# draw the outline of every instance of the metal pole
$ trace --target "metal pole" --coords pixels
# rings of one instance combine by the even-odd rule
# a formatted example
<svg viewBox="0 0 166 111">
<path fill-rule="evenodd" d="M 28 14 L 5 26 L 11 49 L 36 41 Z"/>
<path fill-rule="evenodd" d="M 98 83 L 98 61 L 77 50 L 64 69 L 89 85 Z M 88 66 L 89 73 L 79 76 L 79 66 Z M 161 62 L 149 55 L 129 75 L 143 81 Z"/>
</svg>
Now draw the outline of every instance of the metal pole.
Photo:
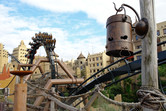
<svg viewBox="0 0 166 111">
<path fill-rule="evenodd" d="M 158 89 L 158 73 L 157 56 L 157 45 L 156 28 L 155 18 L 154 5 L 154 0 L 140 0 L 140 7 L 141 17 L 147 18 L 149 25 L 149 27 L 148 32 L 146 36 L 142 41 L 142 62 L 141 66 L 142 74 L 142 87 L 153 88 Z M 154 110 L 146 108 L 143 108 L 143 111 L 154 111 Z"/>
</svg>

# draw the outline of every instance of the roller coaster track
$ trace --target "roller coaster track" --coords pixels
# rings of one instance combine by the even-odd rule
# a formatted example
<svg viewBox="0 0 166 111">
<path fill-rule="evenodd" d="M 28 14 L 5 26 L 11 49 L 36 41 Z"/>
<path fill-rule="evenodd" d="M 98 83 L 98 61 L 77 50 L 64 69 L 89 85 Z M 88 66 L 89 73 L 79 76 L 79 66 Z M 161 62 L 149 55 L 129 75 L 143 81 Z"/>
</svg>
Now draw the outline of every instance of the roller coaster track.
<svg viewBox="0 0 166 111">
<path fill-rule="evenodd" d="M 127 73 L 129 73 L 129 75 L 128 76 L 121 79 L 122 80 L 115 81 L 118 82 L 127 78 L 135 75 L 141 73 L 141 59 L 128 63 L 126 59 L 129 57 L 125 57 L 107 66 L 96 73 L 94 74 L 82 83 L 76 88 L 72 91 L 71 90 L 70 95 L 77 95 L 85 93 L 95 87 L 95 85 L 112 80 L 116 77 L 123 75 Z M 163 51 L 158 53 L 158 65 L 165 64 L 166 62 L 166 51 Z M 110 67 L 115 64 L 121 61 L 122 61 L 124 60 L 126 61 L 126 65 L 120 67 L 113 70 L 110 70 Z M 99 74 L 105 70 L 107 69 L 108 71 L 107 73 L 103 75 L 99 75 Z M 166 43 L 166 41 L 160 43 L 158 43 L 158 47 L 159 46 Z M 142 52 L 141 51 L 141 50 L 136 52 L 132 55 L 135 55 Z M 94 78 L 93 80 L 86 84 L 85 83 L 89 80 L 91 79 Z M 114 82 L 109 84 L 105 87 L 107 87 L 111 85 L 116 82 Z M 98 74 L 99 76 L 97 79 L 96 77 Z"/>
<path fill-rule="evenodd" d="M 125 57 L 107 66 L 94 74 L 86 80 L 80 84 L 80 85 L 70 92 L 70 96 L 77 95 L 79 95 L 87 92 L 93 88 L 98 84 L 113 80 L 117 77 L 128 73 L 128 75 L 127 76 L 116 81 L 111 82 L 105 86 L 105 88 L 110 86 L 120 81 L 135 75 L 141 73 L 141 59 L 132 62 L 128 62 L 127 59 L 130 56 L 126 57 Z M 44 46 L 48 58 L 51 65 L 51 78 L 54 79 L 58 76 L 55 70 L 55 64 L 54 55 L 53 51 L 55 47 L 55 40 L 56 39 L 52 40 L 52 36 L 47 34 L 48 33 L 38 33 L 40 34 L 35 34 L 35 37 L 32 37 L 33 43 L 29 43 L 29 44 L 31 47 L 31 49 L 28 49 L 28 53 L 26 56 L 29 60 L 29 64 L 33 64 L 34 57 L 38 48 L 41 46 Z M 158 53 L 158 65 L 161 65 L 166 63 L 166 51 L 163 51 Z M 126 65 L 120 67 L 113 70 L 110 70 L 111 65 L 112 66 L 122 61 L 125 61 Z M 70 99 L 66 101 L 64 103 L 71 104 L 77 99 Z M 166 43 L 166 41 L 160 43 L 158 43 L 158 47 L 159 46 Z M 135 55 L 141 53 L 141 50 L 136 52 L 132 55 Z M 12 57 L 18 62 L 19 63 L 20 63 L 17 59 L 10 54 L 8 55 Z M 93 79 L 93 80 L 86 84 L 87 81 L 91 79 Z M 103 70 L 107 70 L 107 73 L 103 73 L 106 72 Z M 30 70 L 30 66 L 28 69 Z M 163 88 L 165 88 L 164 86 Z"/>
<path fill-rule="evenodd" d="M 47 33 L 40 33 L 39 31 L 39 34 L 35 34 L 35 37 L 32 37 L 33 42 L 30 42 L 29 44 L 31 47 L 32 48 L 27 50 L 28 52 L 28 54 L 24 56 L 27 57 L 29 60 L 29 64 L 33 64 L 33 61 L 38 48 L 41 46 L 44 46 L 47 56 L 49 59 L 51 70 L 51 78 L 54 79 L 57 77 L 58 77 L 58 75 L 55 70 L 55 64 L 54 59 L 55 55 L 54 51 L 56 40 L 54 39 L 52 39 L 52 35 L 50 35 Z M 28 69 L 30 70 L 30 66 Z"/>
</svg>

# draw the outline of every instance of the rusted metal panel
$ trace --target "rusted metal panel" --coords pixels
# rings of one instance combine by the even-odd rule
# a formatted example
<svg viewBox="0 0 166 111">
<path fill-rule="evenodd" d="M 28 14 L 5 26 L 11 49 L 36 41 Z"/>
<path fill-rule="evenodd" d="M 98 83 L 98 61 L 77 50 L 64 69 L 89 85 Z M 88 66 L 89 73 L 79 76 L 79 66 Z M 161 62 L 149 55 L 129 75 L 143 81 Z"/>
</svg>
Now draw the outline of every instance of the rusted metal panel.
<svg viewBox="0 0 166 111">
<path fill-rule="evenodd" d="M 106 24 L 107 32 L 107 36 L 106 53 L 107 55 L 116 57 L 127 56 L 132 55 L 133 53 L 132 36 L 132 22 L 130 17 L 124 14 L 118 14 L 116 15 L 110 16 L 107 20 L 107 26 Z"/>
</svg>

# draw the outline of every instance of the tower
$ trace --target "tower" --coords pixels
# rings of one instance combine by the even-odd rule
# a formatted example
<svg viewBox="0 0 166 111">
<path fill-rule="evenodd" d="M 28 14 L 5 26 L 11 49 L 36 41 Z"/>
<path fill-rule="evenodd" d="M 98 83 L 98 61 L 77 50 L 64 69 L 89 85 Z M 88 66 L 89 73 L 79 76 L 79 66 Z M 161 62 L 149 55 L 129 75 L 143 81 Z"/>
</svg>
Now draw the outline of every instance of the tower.
<svg viewBox="0 0 166 111">
<path fill-rule="evenodd" d="M 0 71 L 1 73 L 4 65 L 5 64 L 9 63 L 8 62 L 8 51 L 4 49 L 4 45 L 0 43 Z"/>
<path fill-rule="evenodd" d="M 27 49 L 26 45 L 25 45 L 23 40 L 21 40 L 20 45 L 18 47 L 14 48 L 13 53 L 12 52 L 13 56 L 14 56 L 22 63 L 26 63 L 27 61 L 27 57 L 26 59 L 25 54 L 27 54 Z M 17 67 L 18 63 L 12 58 L 11 63 L 12 61 L 13 67 Z"/>
</svg>

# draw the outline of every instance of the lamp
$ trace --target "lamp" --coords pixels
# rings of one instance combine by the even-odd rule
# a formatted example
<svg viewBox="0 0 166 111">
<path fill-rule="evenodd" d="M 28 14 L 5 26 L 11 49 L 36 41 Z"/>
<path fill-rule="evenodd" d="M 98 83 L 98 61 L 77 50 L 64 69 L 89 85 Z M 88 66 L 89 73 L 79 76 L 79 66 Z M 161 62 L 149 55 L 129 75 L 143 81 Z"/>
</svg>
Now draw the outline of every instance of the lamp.
<svg viewBox="0 0 166 111">
<path fill-rule="evenodd" d="M 116 57 L 129 56 L 133 54 L 132 36 L 132 28 L 134 28 L 137 35 L 138 35 L 143 39 L 146 35 L 148 31 L 148 20 L 145 18 L 140 19 L 139 15 L 138 14 L 135 9 L 130 6 L 126 4 L 122 4 L 120 8 L 118 9 L 117 10 L 116 6 L 114 2 L 114 7 L 116 11 L 116 14 L 112 16 L 110 16 L 107 20 L 106 26 L 107 30 L 107 38 L 106 53 L 107 55 Z M 138 22 L 135 27 L 132 26 L 132 22 L 130 16 L 126 15 L 126 12 L 125 7 L 127 7 L 134 11 L 138 19 Z M 117 13 L 123 11 L 124 9 L 124 14 L 119 14 Z"/>
</svg>

